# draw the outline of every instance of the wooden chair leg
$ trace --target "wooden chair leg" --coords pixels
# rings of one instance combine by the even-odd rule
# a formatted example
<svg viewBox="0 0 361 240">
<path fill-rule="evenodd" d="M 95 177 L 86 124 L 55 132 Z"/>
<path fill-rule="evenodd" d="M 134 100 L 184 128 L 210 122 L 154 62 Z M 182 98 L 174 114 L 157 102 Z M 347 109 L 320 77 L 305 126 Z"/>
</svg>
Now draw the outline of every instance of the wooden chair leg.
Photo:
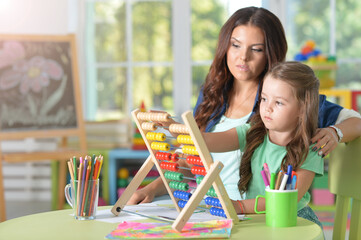
<svg viewBox="0 0 361 240">
<path fill-rule="evenodd" d="M 66 166 L 65 161 L 59 161 L 59 166 L 58 164 L 59 169 L 58 182 L 58 204 L 57 208 L 58 210 L 63 209 L 65 201 L 65 197 L 64 190 L 66 183 Z"/>
<path fill-rule="evenodd" d="M 6 220 L 6 209 L 5 196 L 5 192 L 3 178 L 2 161 L 0 158 L 0 222 L 2 222 Z"/>
</svg>

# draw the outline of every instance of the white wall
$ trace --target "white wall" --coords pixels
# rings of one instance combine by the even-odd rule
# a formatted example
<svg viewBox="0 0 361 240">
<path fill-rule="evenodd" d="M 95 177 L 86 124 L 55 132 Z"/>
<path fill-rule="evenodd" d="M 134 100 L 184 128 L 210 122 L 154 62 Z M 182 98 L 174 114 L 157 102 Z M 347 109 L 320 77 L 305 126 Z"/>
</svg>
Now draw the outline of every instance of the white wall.
<svg viewBox="0 0 361 240">
<path fill-rule="evenodd" d="M 70 22 L 73 18 L 69 18 L 70 11 L 68 6 L 72 2 L 76 4 L 77 0 L 70 1 L 66 0 L 0 0 L 0 34 L 7 34 L 66 34 L 76 30 L 69 28 L 75 24 Z"/>
</svg>

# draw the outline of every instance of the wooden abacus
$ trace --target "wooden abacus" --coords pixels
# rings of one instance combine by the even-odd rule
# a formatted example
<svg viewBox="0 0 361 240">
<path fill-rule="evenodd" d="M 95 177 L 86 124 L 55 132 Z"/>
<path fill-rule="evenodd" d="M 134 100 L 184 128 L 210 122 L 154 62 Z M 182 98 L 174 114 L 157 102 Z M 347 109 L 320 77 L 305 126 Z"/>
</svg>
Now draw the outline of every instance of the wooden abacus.
<svg viewBox="0 0 361 240">
<path fill-rule="evenodd" d="M 180 168 L 176 162 L 178 155 L 169 153 L 170 145 L 168 142 L 163 142 L 167 139 L 164 133 L 157 133 L 153 132 L 158 128 L 157 123 L 170 121 L 171 116 L 167 113 L 140 112 L 139 110 L 133 110 L 132 115 L 150 153 L 150 155 L 135 176 L 113 207 L 111 211 L 114 215 L 118 215 L 151 169 L 155 165 L 166 188 L 179 214 L 177 218 L 172 224 L 172 228 L 180 232 L 199 204 L 205 195 L 212 196 L 205 199 L 207 205 L 214 205 L 210 209 L 210 213 L 214 215 L 232 219 L 235 225 L 239 220 L 232 203 L 219 176 L 219 174 L 223 167 L 222 163 L 218 161 L 213 162 L 212 158 L 210 154 L 199 129 L 190 111 L 183 113 L 182 118 L 185 124 L 170 124 L 168 131 L 171 133 L 182 134 L 177 137 L 178 143 L 185 144 L 182 148 L 182 152 L 187 155 L 186 159 L 188 163 L 196 165 L 189 170 L 195 175 L 204 175 L 204 178 L 201 177 L 196 179 L 198 186 L 192 194 L 188 192 L 188 183 L 180 182 L 183 178 L 182 174 L 177 172 Z M 183 190 L 184 191 L 174 190 L 174 188 Z"/>
</svg>

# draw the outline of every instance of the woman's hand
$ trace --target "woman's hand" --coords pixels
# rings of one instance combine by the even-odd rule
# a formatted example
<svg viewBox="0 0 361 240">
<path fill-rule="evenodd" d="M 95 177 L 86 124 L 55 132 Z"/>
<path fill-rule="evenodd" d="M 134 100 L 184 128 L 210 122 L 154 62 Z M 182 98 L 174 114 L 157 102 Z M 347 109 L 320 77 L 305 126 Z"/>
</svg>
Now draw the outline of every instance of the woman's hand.
<svg viewBox="0 0 361 240">
<path fill-rule="evenodd" d="M 323 157 L 327 155 L 335 149 L 338 143 L 338 137 L 334 129 L 332 128 L 326 127 L 328 128 L 320 128 L 316 130 L 316 132 L 315 136 L 311 139 L 312 143 L 316 143 L 313 148 L 312 150 L 314 151 L 318 151 L 318 154 Z"/>
</svg>

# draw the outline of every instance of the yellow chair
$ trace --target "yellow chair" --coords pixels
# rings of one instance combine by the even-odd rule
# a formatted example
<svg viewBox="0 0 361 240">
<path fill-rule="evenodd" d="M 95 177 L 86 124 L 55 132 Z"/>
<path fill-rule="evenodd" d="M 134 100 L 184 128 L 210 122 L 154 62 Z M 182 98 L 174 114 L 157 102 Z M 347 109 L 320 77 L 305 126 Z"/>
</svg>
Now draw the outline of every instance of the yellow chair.
<svg viewBox="0 0 361 240">
<path fill-rule="evenodd" d="M 336 209 L 333 235 L 333 239 L 345 239 L 348 212 L 351 199 L 352 199 L 351 217 L 349 239 L 357 239 L 361 240 L 361 164 L 361 137 L 360 137 L 346 144 L 342 143 L 330 154 L 329 167 L 329 186 L 330 192 L 336 195 Z"/>
</svg>

